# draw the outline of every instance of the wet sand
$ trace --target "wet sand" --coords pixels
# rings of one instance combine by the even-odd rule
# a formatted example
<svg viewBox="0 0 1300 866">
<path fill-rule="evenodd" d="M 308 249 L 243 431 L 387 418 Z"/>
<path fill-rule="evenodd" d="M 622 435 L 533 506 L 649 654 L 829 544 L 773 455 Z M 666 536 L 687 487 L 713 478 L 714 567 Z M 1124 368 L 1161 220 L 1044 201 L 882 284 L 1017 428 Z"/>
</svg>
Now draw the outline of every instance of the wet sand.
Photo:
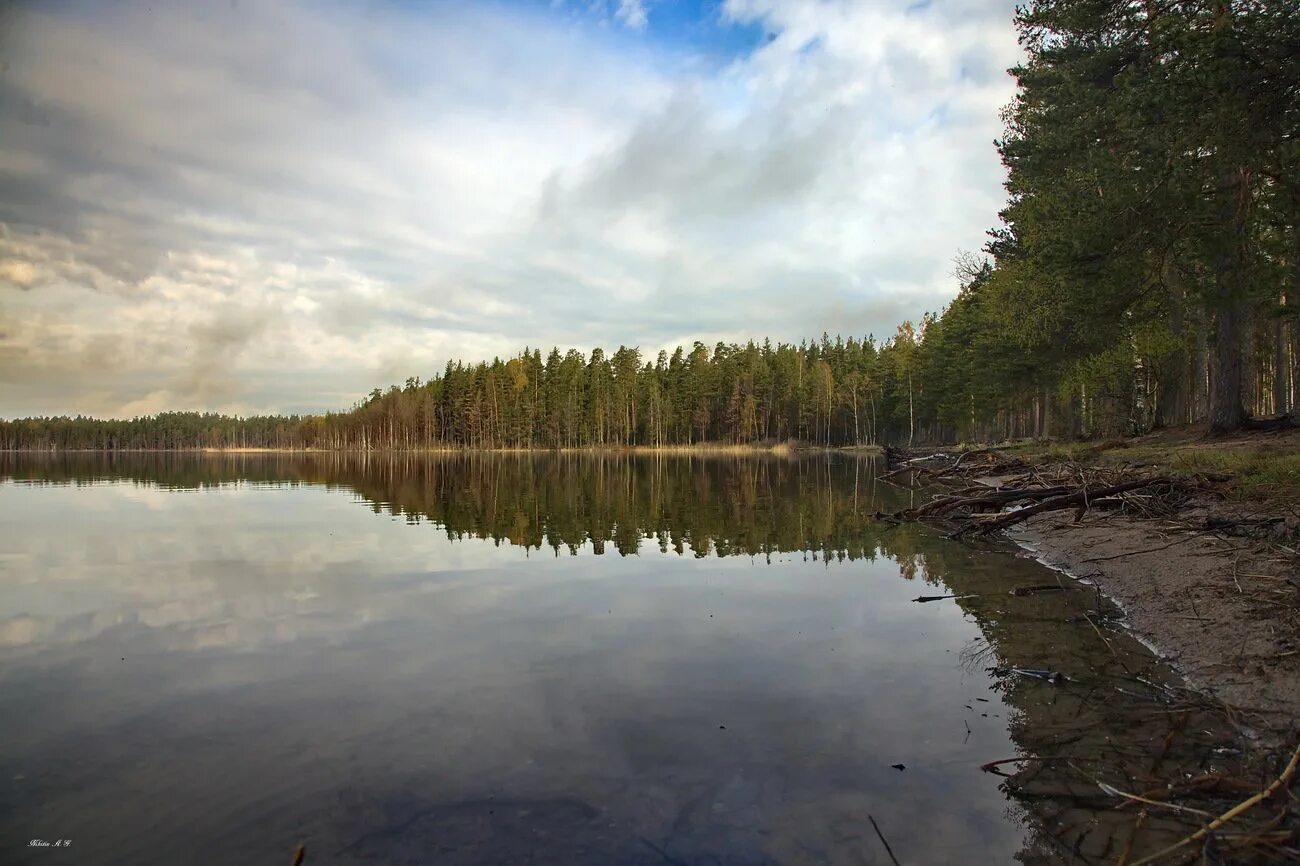
<svg viewBox="0 0 1300 866">
<path fill-rule="evenodd" d="M 1300 717 L 1300 576 L 1277 548 L 1251 539 L 1188 531 L 1160 521 L 1091 513 L 1075 524 L 1067 512 L 1040 514 L 1008 532 L 1010 538 L 1045 564 L 1096 585 L 1123 609 L 1129 630 L 1168 660 L 1195 687 L 1239 710 L 1243 729 L 1269 742 L 1293 736 Z"/>
</svg>

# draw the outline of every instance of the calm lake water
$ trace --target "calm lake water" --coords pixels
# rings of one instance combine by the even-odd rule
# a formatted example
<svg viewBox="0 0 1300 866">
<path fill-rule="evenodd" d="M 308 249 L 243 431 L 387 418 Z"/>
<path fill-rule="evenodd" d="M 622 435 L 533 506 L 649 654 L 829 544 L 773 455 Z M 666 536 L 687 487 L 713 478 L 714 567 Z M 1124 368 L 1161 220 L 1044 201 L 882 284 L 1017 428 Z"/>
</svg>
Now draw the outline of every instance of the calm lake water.
<svg viewBox="0 0 1300 866">
<path fill-rule="evenodd" d="M 1133 813 L 1115 813 L 1086 779 L 1046 772 L 1036 794 L 979 769 L 983 763 L 1024 754 L 1111 754 L 1117 762 L 1150 753 L 1166 722 L 1135 723 L 1171 677 L 1146 650 L 1110 626 L 1090 589 L 1014 596 L 1015 588 L 1057 582 L 1057 574 L 1009 552 L 971 550 L 921 526 L 894 526 L 871 515 L 903 505 L 911 493 L 877 480 L 871 459 L 822 455 L 795 459 L 277 455 L 0 455 L 0 824 L 6 863 L 283 864 L 301 843 L 311 864 L 889 864 L 872 819 L 902 864 L 1051 862 L 1073 851 L 1114 858 Z M 1073 679 L 1054 685 L 1010 667 L 1059 670 Z M 72 841 L 66 852 L 28 848 L 34 839 Z M 1210 727 L 1189 752 L 1203 755 L 1221 733 Z M 951 594 L 973 596 L 919 604 L 913 598 Z"/>
</svg>

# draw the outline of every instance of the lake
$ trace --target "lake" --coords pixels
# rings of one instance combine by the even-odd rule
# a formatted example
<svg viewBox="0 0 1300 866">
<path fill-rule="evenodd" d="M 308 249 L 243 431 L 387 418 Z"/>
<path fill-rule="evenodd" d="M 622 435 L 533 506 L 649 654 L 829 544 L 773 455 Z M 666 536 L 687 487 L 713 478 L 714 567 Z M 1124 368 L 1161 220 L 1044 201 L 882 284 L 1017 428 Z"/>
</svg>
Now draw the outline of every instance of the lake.
<svg viewBox="0 0 1300 866">
<path fill-rule="evenodd" d="M 1117 767 L 1203 765 L 1230 734 L 1212 717 L 1184 711 L 1172 750 L 1173 715 L 1161 703 L 1179 683 L 1152 653 L 1115 626 L 1115 611 L 1091 591 L 1008 549 L 966 547 L 922 526 L 875 519 L 918 495 L 880 480 L 874 460 L 840 453 L 778 458 L 521 455 L 149 454 L 0 455 L 0 814 L 5 862 L 127 864 L 287 863 L 299 843 L 311 864 L 890 864 L 901 864 L 1051 862 L 1118 856 L 1137 817 L 1098 790 L 1097 777 L 1129 785 Z M 1013 782 L 980 766 L 1024 755 L 1050 757 Z M 1137 850 L 1151 849 L 1186 827 L 1149 816 Z M 28 847 L 31 840 L 71 840 L 66 852 Z"/>
</svg>

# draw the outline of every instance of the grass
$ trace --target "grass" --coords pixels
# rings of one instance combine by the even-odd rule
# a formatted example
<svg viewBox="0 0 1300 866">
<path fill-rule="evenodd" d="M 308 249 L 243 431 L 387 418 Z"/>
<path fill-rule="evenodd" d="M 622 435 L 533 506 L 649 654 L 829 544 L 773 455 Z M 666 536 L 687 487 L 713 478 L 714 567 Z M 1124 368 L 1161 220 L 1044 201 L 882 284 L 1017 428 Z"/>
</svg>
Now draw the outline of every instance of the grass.
<svg viewBox="0 0 1300 866">
<path fill-rule="evenodd" d="M 1154 463 L 1167 466 L 1174 474 L 1193 474 L 1220 473 L 1232 476 L 1232 490 L 1241 499 L 1278 499 L 1300 501 L 1300 450 L 1282 454 L 1276 449 L 1241 447 L 1209 448 L 1208 447 L 1175 449 L 1149 455 Z"/>
<path fill-rule="evenodd" d="M 1087 465 L 1138 465 L 1180 476 L 1203 474 L 1225 474 L 1231 476 L 1229 495 L 1244 500 L 1300 502 L 1300 435 L 1275 436 L 1245 434 L 1232 438 L 1211 440 L 1185 435 L 1156 435 L 1128 440 L 1109 440 L 1097 442 L 1059 442 L 1025 441 L 1014 443 L 999 449 L 1030 460 L 1075 462 Z"/>
<path fill-rule="evenodd" d="M 769 454 L 777 456 L 790 456 L 800 447 L 795 442 L 780 442 L 738 444 L 722 442 L 699 442 L 687 445 L 639 446 L 616 446 L 607 448 L 577 449 L 597 451 L 620 451 L 636 454 L 730 455 Z"/>
</svg>

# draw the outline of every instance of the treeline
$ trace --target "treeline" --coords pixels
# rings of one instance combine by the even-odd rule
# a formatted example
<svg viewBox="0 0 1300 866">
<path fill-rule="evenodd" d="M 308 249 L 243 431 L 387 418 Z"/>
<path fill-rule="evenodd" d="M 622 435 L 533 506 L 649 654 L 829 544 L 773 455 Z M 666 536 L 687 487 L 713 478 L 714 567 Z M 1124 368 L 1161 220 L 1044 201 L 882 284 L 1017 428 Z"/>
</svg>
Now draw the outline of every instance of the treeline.
<svg viewBox="0 0 1300 866">
<path fill-rule="evenodd" d="M 431 379 L 378 391 L 348 412 L 318 416 L 235 418 L 174 412 L 125 422 L 53 417 L 0 423 L 0 448 L 302 447 L 339 449 L 653 446 L 798 440 L 828 445 L 996 440 L 1026 436 L 1110 436 L 1206 420 L 1215 431 L 1233 431 L 1259 418 L 1295 416 L 1300 396 L 1300 16 L 1291 0 L 1039 0 L 1020 8 L 1015 19 L 1027 60 L 1012 70 L 1020 89 L 1004 113 L 1007 134 L 997 145 L 1008 171 L 1008 203 L 982 254 L 957 257 L 958 296 L 942 313 L 904 324 L 888 340 L 828 338 L 799 344 L 722 343 L 644 357 L 639 349 L 523 351 L 517 357 L 473 364 L 453 363 Z"/>
<path fill-rule="evenodd" d="M 314 416 L 234 418 L 200 413 L 169 413 L 123 421 L 83 418 L 42 418 L 0 422 L 0 448 L 148 449 L 245 447 L 350 449 L 485 448 L 561 448 L 689 445 L 706 442 L 736 444 L 798 440 L 827 445 L 847 445 L 910 437 L 914 425 L 916 340 L 909 325 L 897 337 L 882 347 L 870 339 L 829 339 L 803 344 L 718 344 L 712 350 L 700 343 L 646 360 L 638 348 L 621 347 L 610 355 L 597 348 L 592 353 L 527 350 L 512 358 L 474 364 L 452 363 L 427 382 L 412 377 L 404 386 L 375 391 L 351 411 Z"/>
<path fill-rule="evenodd" d="M 22 450 L 26 449 L 161 450 L 205 448 L 303 448 L 301 435 L 306 418 L 294 415 L 235 417 L 211 413 L 185 412 L 166 412 L 126 420 L 67 417 L 26 418 L 9 421 L 0 420 L 0 450 Z"/>
</svg>

